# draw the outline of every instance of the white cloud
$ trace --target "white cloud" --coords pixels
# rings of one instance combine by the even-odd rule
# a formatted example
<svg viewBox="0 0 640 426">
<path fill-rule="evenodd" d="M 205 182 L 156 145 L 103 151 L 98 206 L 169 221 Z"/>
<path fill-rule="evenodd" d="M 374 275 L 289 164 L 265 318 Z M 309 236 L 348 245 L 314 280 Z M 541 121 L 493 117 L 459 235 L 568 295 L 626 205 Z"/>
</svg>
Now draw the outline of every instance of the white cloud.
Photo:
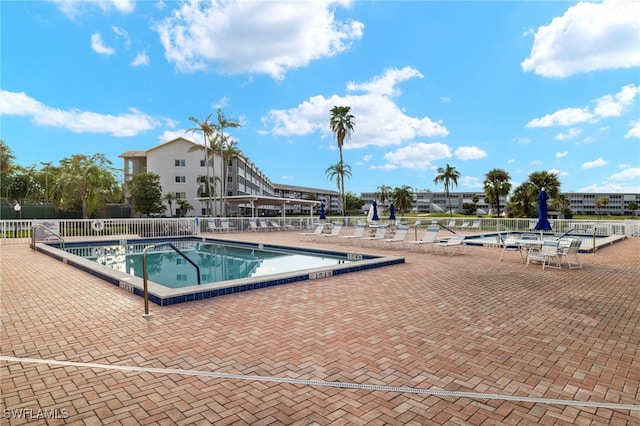
<svg viewBox="0 0 640 426">
<path fill-rule="evenodd" d="M 608 164 L 608 161 L 604 160 L 601 156 L 598 159 L 594 161 L 588 162 L 582 164 L 581 168 L 586 170 L 589 169 L 596 167 L 604 166 Z"/>
<path fill-rule="evenodd" d="M 562 152 L 558 152 L 555 154 L 556 158 L 562 158 L 568 155 L 568 151 L 564 151 Z"/>
<path fill-rule="evenodd" d="M 553 174 L 557 176 L 565 176 L 569 174 L 565 171 L 560 170 L 556 169 L 550 169 L 546 171 L 549 172 L 547 173 Z"/>
<path fill-rule="evenodd" d="M 443 103 L 451 103 L 452 101 L 453 100 L 449 97 L 440 97 L 440 101 Z"/>
<path fill-rule="evenodd" d="M 152 129 L 162 124 L 159 120 L 141 112 L 134 108 L 130 108 L 128 112 L 115 115 L 103 114 L 75 109 L 67 110 L 62 110 L 47 106 L 23 93 L 0 91 L 0 110 L 3 115 L 29 116 L 37 126 L 63 128 L 76 133 L 106 133 L 117 137 L 134 136 L 144 131 Z"/>
<path fill-rule="evenodd" d="M 429 143 L 420 142 L 410 144 L 391 152 L 386 153 L 384 157 L 388 164 L 397 167 L 423 170 L 429 168 L 433 161 L 452 157 L 451 149 L 448 145 L 440 143 Z"/>
<path fill-rule="evenodd" d="M 394 68 L 386 70 L 383 74 L 375 77 L 369 81 L 364 83 L 351 82 L 347 83 L 347 90 L 352 92 L 355 91 L 360 91 L 373 94 L 392 97 L 400 95 L 400 91 L 398 88 L 398 83 L 414 78 L 423 78 L 423 75 L 416 69 L 409 67 L 405 67 L 401 69 Z"/>
<path fill-rule="evenodd" d="M 562 78 L 578 73 L 609 69 L 640 67 L 640 46 L 638 42 L 640 35 L 640 2 L 634 1 L 606 0 L 601 3 L 580 2 L 568 8 L 564 15 L 553 19 L 548 25 L 539 27 L 534 35 L 534 40 L 530 55 L 521 64 L 523 71 L 532 71 L 541 76 Z"/>
<path fill-rule="evenodd" d="M 97 53 L 109 56 L 115 53 L 115 49 L 112 48 L 105 45 L 100 34 L 95 32 L 91 37 L 91 48 Z"/>
<path fill-rule="evenodd" d="M 207 3 L 203 2 L 185 2 L 172 12 L 172 16 L 156 24 L 155 28 L 159 35 L 168 61 L 174 63 L 177 69 L 184 72 L 204 71 L 213 67 L 224 73 L 245 73 L 266 74 L 277 80 L 282 80 L 288 70 L 308 65 L 311 61 L 333 56 L 350 49 L 352 42 L 362 37 L 364 25 L 358 21 L 348 20 L 343 22 L 335 20 L 334 11 L 335 7 L 348 7 L 352 1 L 344 0 L 338 1 L 327 0 L 323 1 L 277 2 L 266 1 L 262 2 L 231 1 Z"/>
<path fill-rule="evenodd" d="M 596 106 L 594 109 L 594 113 L 600 117 L 621 116 L 623 113 L 625 108 L 633 103 L 637 95 L 640 94 L 640 86 L 636 86 L 632 84 L 624 86 L 616 95 L 606 95 L 596 100 L 595 99 Z"/>
<path fill-rule="evenodd" d="M 562 133 L 562 132 L 553 137 L 555 138 L 554 139 L 563 141 L 566 140 L 574 139 L 575 138 L 581 134 L 583 130 L 580 128 L 571 128 L 566 132 Z"/>
<path fill-rule="evenodd" d="M 149 65 L 149 58 L 145 51 L 142 51 L 137 53 L 136 57 L 134 59 L 131 63 L 132 66 L 136 67 L 145 65 Z"/>
<path fill-rule="evenodd" d="M 361 148 L 367 146 L 382 146 L 397 145 L 417 137 L 431 137 L 446 136 L 449 132 L 441 122 L 434 122 L 428 117 L 413 117 L 406 115 L 390 97 L 376 92 L 364 93 L 364 94 L 341 96 L 334 95 L 328 98 L 321 96 L 315 96 L 293 108 L 286 110 L 271 110 L 262 120 L 264 126 L 271 129 L 270 133 L 281 136 L 304 135 L 318 131 L 326 138 L 333 137 L 328 124 L 328 112 L 334 105 L 349 105 L 355 118 L 355 124 L 351 139 L 345 141 L 344 149 Z M 389 69 L 381 76 L 369 81 L 385 81 L 384 85 L 375 84 L 370 86 L 351 83 L 352 87 L 364 88 L 369 87 L 373 90 L 394 93 L 398 92 L 391 80 L 397 77 L 396 83 L 405 80 L 406 75 L 411 74 L 416 77 L 420 74 L 413 72 L 399 73 L 394 69 Z"/>
<path fill-rule="evenodd" d="M 475 146 L 468 147 L 460 147 L 455 150 L 454 154 L 458 159 L 463 160 L 471 160 L 483 158 L 487 156 L 486 152 L 480 148 Z"/>
<path fill-rule="evenodd" d="M 527 144 L 531 143 L 531 139 L 527 137 L 520 137 L 518 138 L 513 138 L 513 141 L 517 142 L 519 144 Z"/>
<path fill-rule="evenodd" d="M 625 181 L 630 180 L 640 180 L 640 167 L 634 167 L 632 168 L 628 168 L 621 171 L 610 176 L 609 180 Z"/>
<path fill-rule="evenodd" d="M 458 181 L 459 185 L 463 188 L 473 189 L 477 189 L 479 190 L 483 188 L 483 181 L 476 177 L 468 176 L 461 176 L 461 177 Z"/>
<path fill-rule="evenodd" d="M 103 0 L 91 1 L 69 0 L 52 0 L 67 17 L 71 19 L 75 19 L 80 15 L 90 11 L 92 7 L 97 7 L 105 12 L 115 10 L 123 14 L 127 14 L 131 12 L 135 9 L 135 0 Z"/>
<path fill-rule="evenodd" d="M 626 133 L 624 137 L 627 138 L 640 138 L 640 121 L 635 121 L 631 122 L 631 129 Z"/>
<path fill-rule="evenodd" d="M 131 41 L 129 35 L 127 31 L 121 28 L 116 26 L 112 26 L 112 30 L 113 30 L 116 36 L 116 38 L 123 39 L 126 49 L 128 49 L 131 45 Z"/>
<path fill-rule="evenodd" d="M 594 115 L 588 111 L 588 108 L 568 108 L 557 111 L 551 114 L 548 114 L 543 117 L 533 119 L 524 127 L 533 128 L 559 126 L 568 126 L 584 122 L 588 122 L 594 119 Z"/>
</svg>

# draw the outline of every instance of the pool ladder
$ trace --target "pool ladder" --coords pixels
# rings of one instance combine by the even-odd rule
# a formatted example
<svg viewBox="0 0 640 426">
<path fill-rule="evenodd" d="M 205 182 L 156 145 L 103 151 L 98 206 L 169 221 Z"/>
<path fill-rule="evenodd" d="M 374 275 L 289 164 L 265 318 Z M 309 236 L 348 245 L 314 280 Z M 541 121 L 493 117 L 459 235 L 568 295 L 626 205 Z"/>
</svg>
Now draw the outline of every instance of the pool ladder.
<svg viewBox="0 0 640 426">
<path fill-rule="evenodd" d="M 145 313 L 142 317 L 150 317 L 151 315 L 149 312 L 148 293 L 147 268 L 146 256 L 148 251 L 156 248 L 161 247 L 167 246 L 171 248 L 188 262 L 196 268 L 197 274 L 197 282 L 199 286 L 201 283 L 200 270 L 197 264 L 195 263 L 189 258 L 179 249 L 175 245 L 170 242 L 164 242 L 160 243 L 154 244 L 144 247 L 142 254 L 143 280 L 144 301 Z"/>
<path fill-rule="evenodd" d="M 31 233 L 31 242 L 30 247 L 34 250 L 36 250 L 36 233 L 34 232 L 36 228 L 41 228 L 45 230 L 51 234 L 55 236 L 60 240 L 61 247 L 64 251 L 64 239 L 57 233 L 45 225 L 40 223 L 35 223 L 31 228 L 32 232 Z"/>
</svg>

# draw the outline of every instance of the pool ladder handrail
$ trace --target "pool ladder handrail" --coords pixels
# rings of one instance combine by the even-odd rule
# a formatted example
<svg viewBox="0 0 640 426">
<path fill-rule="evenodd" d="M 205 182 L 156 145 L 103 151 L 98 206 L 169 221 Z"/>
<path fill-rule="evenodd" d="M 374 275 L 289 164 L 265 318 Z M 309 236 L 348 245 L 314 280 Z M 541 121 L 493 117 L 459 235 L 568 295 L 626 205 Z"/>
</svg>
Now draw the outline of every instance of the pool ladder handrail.
<svg viewBox="0 0 640 426">
<path fill-rule="evenodd" d="M 57 237 L 60 241 L 61 247 L 63 251 L 65 247 L 65 243 L 63 238 L 57 233 L 45 225 L 40 223 L 37 223 L 31 226 L 32 233 L 31 231 L 31 242 L 30 247 L 34 250 L 36 250 L 36 233 L 34 232 L 36 228 L 42 228 L 49 232 L 51 234 Z"/>
<path fill-rule="evenodd" d="M 147 267 L 146 256 L 148 251 L 155 248 L 167 246 L 171 248 L 196 268 L 197 274 L 197 284 L 200 285 L 201 283 L 200 270 L 198 265 L 189 258 L 179 249 L 171 242 L 160 242 L 162 243 L 152 244 L 147 246 L 143 249 L 142 256 L 143 278 L 144 305 L 145 309 L 145 313 L 142 317 L 150 317 L 151 315 L 149 312 L 148 294 Z"/>
</svg>

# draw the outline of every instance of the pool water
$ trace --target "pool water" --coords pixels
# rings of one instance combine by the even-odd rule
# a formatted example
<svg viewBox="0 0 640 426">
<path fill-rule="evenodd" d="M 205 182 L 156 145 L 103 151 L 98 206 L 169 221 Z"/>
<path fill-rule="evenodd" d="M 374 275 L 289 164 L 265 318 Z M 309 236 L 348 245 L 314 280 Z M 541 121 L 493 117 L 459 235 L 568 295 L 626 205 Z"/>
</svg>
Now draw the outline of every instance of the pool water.
<svg viewBox="0 0 640 426">
<path fill-rule="evenodd" d="M 326 254 L 314 254 L 290 252 L 283 250 L 262 249 L 217 243 L 206 243 L 191 241 L 175 242 L 176 247 L 199 267 L 201 284 L 214 283 L 231 280 L 256 277 L 302 270 L 306 269 L 338 265 L 352 262 L 348 258 Z M 197 269 L 171 247 L 163 246 L 148 251 L 146 256 L 147 276 L 149 280 L 166 287 L 176 289 L 197 285 Z M 67 247 L 65 251 L 131 275 L 143 278 L 142 253 L 147 244 L 114 244 L 101 246 L 94 245 Z"/>
</svg>

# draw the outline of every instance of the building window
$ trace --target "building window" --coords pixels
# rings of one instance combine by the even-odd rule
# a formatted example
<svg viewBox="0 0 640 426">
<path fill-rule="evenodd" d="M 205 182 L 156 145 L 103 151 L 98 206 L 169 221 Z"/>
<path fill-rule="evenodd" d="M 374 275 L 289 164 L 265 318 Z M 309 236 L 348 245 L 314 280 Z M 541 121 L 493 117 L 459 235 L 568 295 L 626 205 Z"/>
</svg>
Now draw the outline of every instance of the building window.
<svg viewBox="0 0 640 426">
<path fill-rule="evenodd" d="M 184 176 L 175 176 L 175 182 L 178 183 L 186 183 L 186 177 Z"/>
<path fill-rule="evenodd" d="M 182 199 L 186 199 L 186 192 L 175 192 L 175 196 L 177 200 Z"/>
<path fill-rule="evenodd" d="M 175 167 L 186 167 L 186 160 L 182 159 L 177 159 L 173 161 L 175 162 L 174 163 Z"/>
</svg>

